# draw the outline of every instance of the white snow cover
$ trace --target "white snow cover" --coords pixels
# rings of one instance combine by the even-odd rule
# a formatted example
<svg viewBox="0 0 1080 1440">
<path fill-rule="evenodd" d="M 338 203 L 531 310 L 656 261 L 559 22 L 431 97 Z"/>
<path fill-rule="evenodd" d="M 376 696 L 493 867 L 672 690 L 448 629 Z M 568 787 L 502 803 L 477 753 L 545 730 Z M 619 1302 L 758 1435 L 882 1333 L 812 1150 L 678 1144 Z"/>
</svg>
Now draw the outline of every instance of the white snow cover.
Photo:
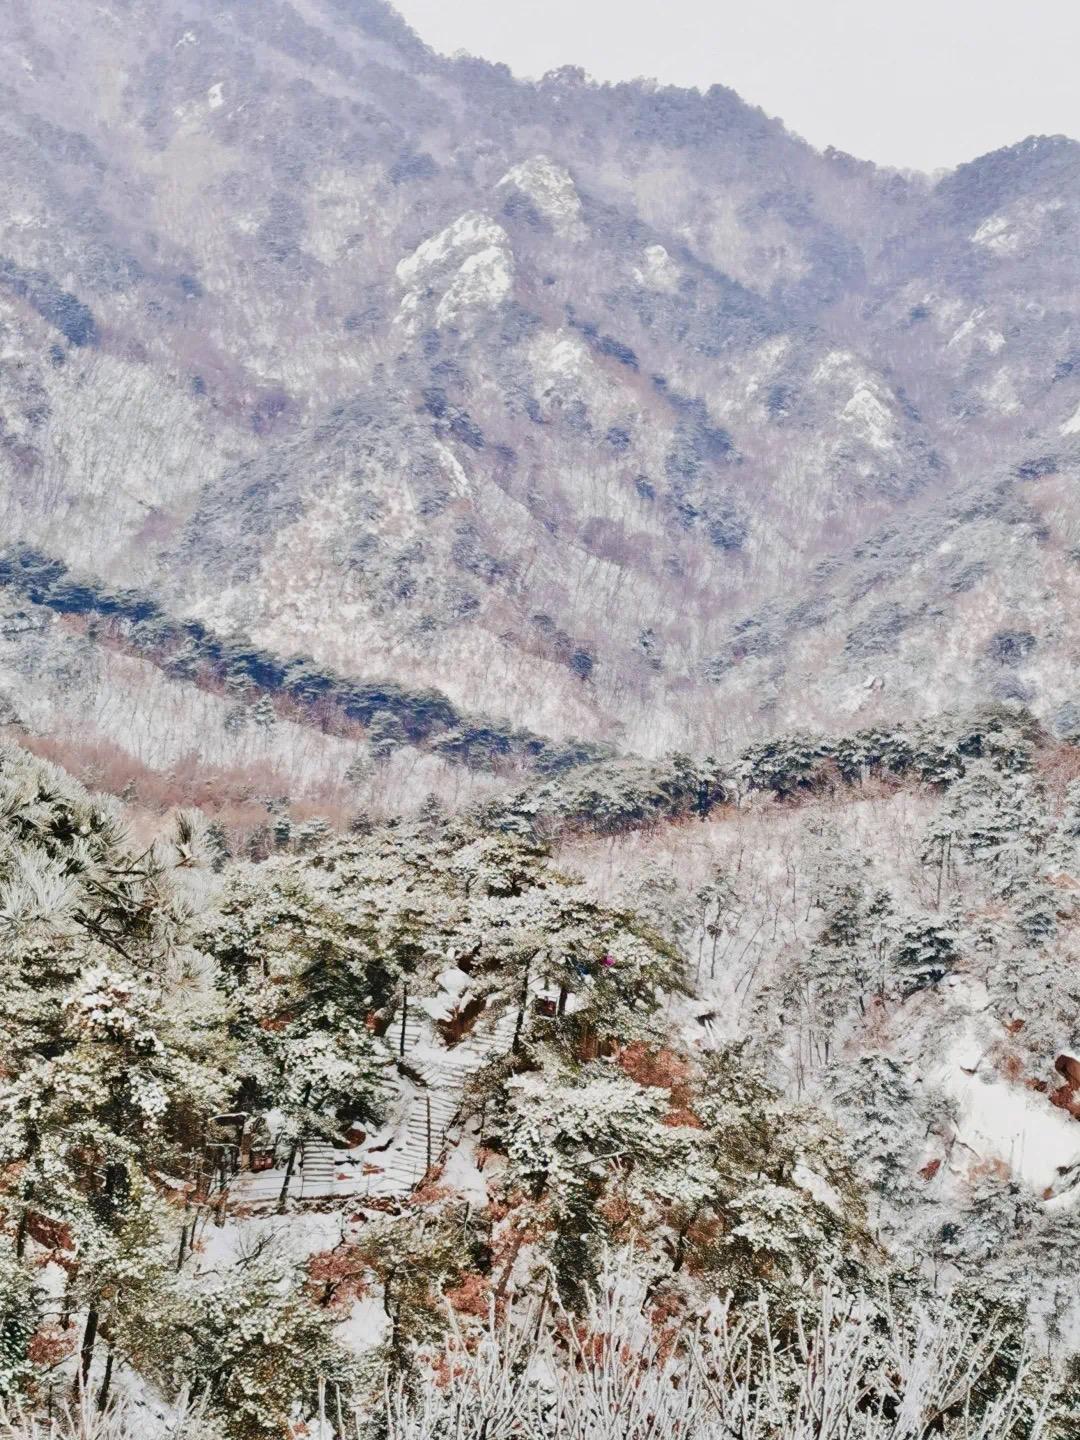
<svg viewBox="0 0 1080 1440">
<path fill-rule="evenodd" d="M 1062 201 L 1054 201 L 1018 204 L 1005 211 L 995 213 L 982 222 L 970 237 L 973 242 L 1003 258 L 1020 254 L 1032 248 L 1045 234 L 1047 218 L 1062 209 Z"/>
<path fill-rule="evenodd" d="M 471 1137 L 465 1137 L 460 1144 L 449 1152 L 439 1180 L 440 1185 L 449 1188 L 467 1202 L 481 1208 L 487 1205 L 489 1197 L 483 1177 L 476 1165 L 474 1144 Z"/>
<path fill-rule="evenodd" d="M 948 339 L 946 349 L 958 349 L 961 353 L 970 354 L 978 347 L 992 354 L 998 353 L 1006 343 L 1004 335 L 997 329 L 983 323 L 987 314 L 986 307 L 979 307 L 972 311 L 960 324 Z M 942 311 L 943 318 L 955 318 L 955 306 L 943 306 Z"/>
<path fill-rule="evenodd" d="M 860 384 L 841 412 L 841 419 L 853 430 L 857 437 L 875 449 L 884 451 L 894 446 L 894 422 L 891 410 L 881 397 L 877 387 L 867 384 Z"/>
<path fill-rule="evenodd" d="M 1021 409 L 1020 402 L 1017 397 L 1011 376 L 1007 369 L 1003 368 L 995 373 L 988 383 L 981 388 L 980 395 L 990 407 L 1003 414 L 1015 414 Z"/>
<path fill-rule="evenodd" d="M 646 246 L 643 252 L 643 259 L 640 268 L 635 268 L 634 275 L 636 282 L 646 288 L 669 293 L 677 289 L 680 275 L 679 269 L 664 246 L 657 244 Z"/>
<path fill-rule="evenodd" d="M 425 241 L 395 267 L 397 279 L 407 289 L 400 308 L 402 318 L 416 325 L 423 302 L 430 296 L 438 295 L 435 310 L 435 323 L 440 327 L 457 321 L 471 309 L 494 309 L 508 296 L 513 286 L 514 262 L 508 234 L 496 221 L 479 212 L 467 212 L 438 234 Z"/>
<path fill-rule="evenodd" d="M 554 332 L 542 332 L 530 348 L 530 356 L 538 380 L 557 386 L 569 383 L 574 386 L 580 382 L 590 363 L 590 357 L 583 342 L 565 330 Z"/>
<path fill-rule="evenodd" d="M 467 212 L 459 217 L 441 232 L 425 241 L 409 256 L 400 261 L 395 272 L 400 283 L 411 288 L 430 281 L 440 272 L 449 267 L 458 267 L 469 254 L 492 247 L 509 246 L 509 238 L 505 230 L 487 215 L 479 212 Z"/>
<path fill-rule="evenodd" d="M 456 997 L 462 996 L 469 987 L 471 982 L 468 974 L 456 966 L 450 966 L 436 977 L 441 988 Z"/>
<path fill-rule="evenodd" d="M 1009 218 L 1002 214 L 996 214 L 984 221 L 971 236 L 971 241 L 999 254 L 1015 253 L 1021 243 L 1021 236 L 1015 231 Z"/>
<path fill-rule="evenodd" d="M 1072 415 L 1060 426 L 1060 435 L 1067 436 L 1080 433 L 1080 407 L 1079 405 Z"/>
<path fill-rule="evenodd" d="M 471 486 L 466 472 L 458 459 L 450 449 L 440 442 L 435 442 L 435 448 L 444 464 L 446 472 L 458 494 L 465 496 L 471 493 Z"/>
<path fill-rule="evenodd" d="M 838 1215 L 843 1213 L 843 1204 L 836 1190 L 820 1175 L 801 1160 L 794 1168 L 792 1177 L 797 1185 L 804 1189 L 815 1199 Z"/>
<path fill-rule="evenodd" d="M 515 188 L 529 199 L 540 214 L 549 222 L 556 233 L 567 239 L 583 239 L 586 233 L 582 218 L 582 206 L 574 183 L 568 172 L 543 155 L 538 155 L 511 168 L 498 183 L 496 190 Z"/>
<path fill-rule="evenodd" d="M 382 1342 L 390 1323 L 381 1295 L 375 1294 L 361 1297 L 354 1301 L 349 1318 L 336 1328 L 336 1332 L 342 1343 L 357 1354 L 362 1354 L 371 1350 Z"/>
<path fill-rule="evenodd" d="M 438 305 L 436 311 L 436 322 L 440 327 L 454 321 L 462 311 L 475 307 L 494 309 L 510 294 L 513 282 L 513 262 L 509 251 L 493 245 L 466 258 Z"/>
<path fill-rule="evenodd" d="M 1017 1178 L 1041 1193 L 1060 1183 L 1062 1174 L 1080 1162 L 1080 1125 L 1066 1112 L 1052 1106 L 1043 1094 L 997 1078 L 984 1058 L 984 1050 L 971 1028 L 961 1033 L 948 1049 L 937 1080 L 956 1104 L 958 1113 L 957 1130 L 958 1140 L 983 1162 L 1003 1161 Z"/>
<path fill-rule="evenodd" d="M 847 351 L 832 351 L 818 364 L 811 377 L 815 384 L 834 387 L 840 390 L 850 388 L 849 396 L 840 407 L 839 419 L 855 438 L 876 451 L 886 451 L 894 448 L 896 440 L 896 421 L 889 392 L 854 355 Z"/>
</svg>

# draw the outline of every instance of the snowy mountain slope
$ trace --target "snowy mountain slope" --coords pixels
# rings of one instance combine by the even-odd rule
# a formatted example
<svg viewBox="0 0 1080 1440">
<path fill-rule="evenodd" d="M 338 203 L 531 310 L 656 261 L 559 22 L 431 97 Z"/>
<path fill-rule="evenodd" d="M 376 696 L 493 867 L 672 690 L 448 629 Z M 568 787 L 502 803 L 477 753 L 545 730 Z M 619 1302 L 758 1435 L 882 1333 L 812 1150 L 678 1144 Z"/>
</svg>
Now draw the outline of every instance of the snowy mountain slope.
<svg viewBox="0 0 1080 1440">
<path fill-rule="evenodd" d="M 777 672 L 720 695 L 709 679 L 736 623 L 778 606 L 821 605 L 813 575 L 823 559 L 854 577 L 853 546 L 999 482 L 1002 454 L 1042 467 L 1066 454 L 1080 394 L 1073 249 L 1060 243 L 1080 201 L 1075 145 L 1031 140 L 931 184 L 810 148 L 718 85 L 705 96 L 639 84 L 597 87 L 570 69 L 525 86 L 498 66 L 434 56 L 380 2 L 211 6 L 198 0 L 100 7 L 13 3 L 1 18 L 4 213 L 0 257 L 5 353 L 1 466 L 8 533 L 110 580 L 152 587 L 172 610 L 359 677 L 418 679 L 460 705 L 561 737 L 580 733 L 635 749 L 706 748 L 800 705 L 804 685 Z M 928 569 L 908 603 L 963 650 L 967 603 Z M 813 702 L 825 722 L 848 712 L 867 667 L 842 650 Z M 1003 563 L 1010 607 L 1038 608 L 1023 588 L 1029 566 Z M 994 690 L 974 659 L 957 653 L 956 680 L 978 696 Z M 909 693 L 900 677 L 878 700 L 904 708 Z"/>
<path fill-rule="evenodd" d="M 644 82 L 599 87 L 570 67 L 526 85 L 501 66 L 435 55 L 379 0 L 11 0 L 0 9 L 0 917 L 4 1060 L 0 1075 L 0 1393 L 49 1410 L 75 1392 L 97 1417 L 111 1385 L 146 1415 L 194 1400 L 214 1440 L 346 1431 L 337 1406 L 379 1411 L 388 1394 L 451 1394 L 485 1324 L 522 1323 L 536 1353 L 614 1354 L 596 1311 L 617 1261 L 656 1376 L 703 1324 L 769 1329 L 768 1355 L 739 1366 L 752 1409 L 761 1372 L 793 1395 L 834 1341 L 855 1364 L 870 1428 L 892 1424 L 905 1363 L 879 1359 L 888 1332 L 930 1389 L 954 1352 L 979 1361 L 975 1419 L 954 1386 L 907 1429 L 996 1435 L 995 1406 L 1034 1439 L 1048 1377 L 1076 1413 L 1077 1301 L 1080 1081 L 1076 947 L 1080 908 L 1080 534 L 1073 494 L 1080 472 L 1080 145 L 1034 137 L 932 182 L 810 147 L 718 84 L 703 95 Z M 921 1317 L 952 1290 L 956 1309 L 935 1368 Z"/>
</svg>

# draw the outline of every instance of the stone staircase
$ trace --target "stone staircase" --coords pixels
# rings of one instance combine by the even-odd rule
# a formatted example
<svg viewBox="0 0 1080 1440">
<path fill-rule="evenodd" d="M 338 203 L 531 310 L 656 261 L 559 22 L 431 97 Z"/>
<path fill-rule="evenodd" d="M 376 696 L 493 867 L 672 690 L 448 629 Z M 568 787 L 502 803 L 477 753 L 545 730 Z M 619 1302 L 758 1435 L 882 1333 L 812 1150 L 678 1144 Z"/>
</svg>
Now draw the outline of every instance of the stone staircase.
<svg viewBox="0 0 1080 1440">
<path fill-rule="evenodd" d="M 337 1161 L 335 1149 L 328 1143 L 321 1141 L 305 1141 L 302 1147 L 299 1171 L 300 1193 L 303 1198 L 313 1198 L 321 1194 L 333 1193 L 340 1168 Z"/>
<path fill-rule="evenodd" d="M 407 1062 L 411 1077 L 394 1082 L 399 1098 L 388 1144 L 383 1134 L 371 1137 L 362 1150 L 337 1150 L 326 1141 L 304 1141 L 289 1185 L 289 1199 L 300 1201 L 340 1197 L 403 1198 L 418 1186 L 429 1169 L 443 1157 L 457 1125 L 468 1082 L 493 1056 L 506 1053 L 512 1044 L 517 1015 L 506 1012 L 492 1025 L 480 1025 L 456 1047 L 444 1048 L 435 1038 L 433 1027 L 422 1012 L 411 1012 L 386 1035 L 388 1071 L 401 1059 Z M 238 1175 L 231 1188 L 231 1204 L 264 1208 L 278 1204 L 285 1173 L 284 1164 L 268 1171 Z"/>
<path fill-rule="evenodd" d="M 409 1097 L 404 1121 L 399 1130 L 400 1140 L 386 1152 L 382 1175 L 367 1177 L 371 1182 L 367 1193 L 374 1195 L 405 1195 L 419 1184 L 425 1174 L 444 1154 L 458 1120 L 468 1081 L 494 1056 L 506 1052 L 512 1043 L 516 1017 L 512 1014 L 502 1016 L 491 1029 L 479 1029 L 453 1048 L 444 1049 L 420 1043 L 431 1031 L 419 1022 L 412 1031 L 407 1023 L 406 1058 L 418 1080 Z"/>
</svg>

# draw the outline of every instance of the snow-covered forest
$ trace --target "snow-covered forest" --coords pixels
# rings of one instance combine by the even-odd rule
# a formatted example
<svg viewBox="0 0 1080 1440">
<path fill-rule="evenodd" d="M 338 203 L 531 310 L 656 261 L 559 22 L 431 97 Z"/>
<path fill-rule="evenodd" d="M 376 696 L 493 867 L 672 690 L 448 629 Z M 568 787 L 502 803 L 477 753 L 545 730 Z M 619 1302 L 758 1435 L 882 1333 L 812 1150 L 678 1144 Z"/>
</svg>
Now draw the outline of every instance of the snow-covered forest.
<svg viewBox="0 0 1080 1440">
<path fill-rule="evenodd" d="M 479 58 L 437 55 L 385 0 L 2 0 L 0 46 L 0 1440 L 1072 1440 L 1080 1413 L 1080 624 L 1080 143 L 1036 136 L 931 177 L 806 143 L 720 82 L 701 92 L 641 79 L 599 84 L 570 64 L 532 81 Z"/>
<path fill-rule="evenodd" d="M 3 1396 L 12 1433 L 228 1436 L 616 1436 L 1028 1436 L 1065 1432 L 1077 1335 L 1074 1202 L 1080 1194 L 1075 1007 L 1066 964 L 1080 911 L 1080 756 L 1019 712 L 996 709 L 830 740 L 796 734 L 694 767 L 684 756 L 651 768 L 599 761 L 588 773 L 595 795 L 583 819 L 580 772 L 450 815 L 434 799 L 417 818 L 358 823 L 346 833 L 282 837 L 268 860 L 232 859 L 203 815 L 180 811 L 149 847 L 131 843 L 121 806 L 15 746 L 0 755 L 0 919 L 3 925 Z"/>
</svg>

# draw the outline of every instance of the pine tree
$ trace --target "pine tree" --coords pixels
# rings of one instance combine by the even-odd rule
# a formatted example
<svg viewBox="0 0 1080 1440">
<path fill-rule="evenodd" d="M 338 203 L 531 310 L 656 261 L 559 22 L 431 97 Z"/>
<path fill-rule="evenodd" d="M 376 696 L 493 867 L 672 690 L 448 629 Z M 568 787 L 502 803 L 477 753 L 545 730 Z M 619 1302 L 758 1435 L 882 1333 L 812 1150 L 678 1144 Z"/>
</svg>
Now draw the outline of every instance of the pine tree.
<svg viewBox="0 0 1080 1440">
<path fill-rule="evenodd" d="M 265 732 L 273 728 L 277 722 L 277 714 L 270 696 L 264 693 L 249 707 L 249 721 L 259 730 Z"/>
<path fill-rule="evenodd" d="M 265 871 L 234 880 L 211 927 L 202 936 L 202 944 L 220 965 L 220 982 L 229 1004 L 230 1027 L 238 1045 L 244 1107 L 252 1113 L 278 1113 L 278 1137 L 292 1152 L 306 1136 L 338 1137 L 354 1119 L 373 1120 L 381 1113 L 386 1057 L 375 1042 L 364 1018 L 386 1003 L 400 984 L 397 971 L 370 950 L 363 933 L 308 890 L 296 868 L 280 870 L 267 867 Z"/>
<path fill-rule="evenodd" d="M 0 1251 L 0 1406 L 9 1403 L 23 1390 L 35 1372 L 29 1353 L 31 1340 L 43 1319 L 44 1297 L 31 1272 L 16 1256 L 12 1248 L 2 1247 Z"/>
<path fill-rule="evenodd" d="M 220 873 L 231 856 L 231 851 L 226 830 L 220 821 L 212 820 L 207 826 L 205 834 L 205 841 L 212 869 L 216 872 Z"/>
<path fill-rule="evenodd" d="M 86 964 L 62 1000 L 50 1044 L 26 1054 L 19 1075 L 5 1087 L 0 1108 L 0 1162 L 19 1166 L 22 1207 L 15 1251 L 34 1213 L 46 1216 L 65 1235 L 63 1246 L 76 1266 L 75 1295 L 86 1311 L 79 1365 L 81 1383 L 88 1381 L 99 1333 L 104 1325 L 113 1341 L 138 1330 L 131 1313 L 152 1302 L 155 1282 L 162 1276 L 166 1226 L 163 1212 L 145 1178 L 153 1171 L 183 1174 L 189 1168 L 181 1113 L 185 1108 L 204 1115 L 221 1097 L 219 1083 L 187 1051 L 185 1039 L 155 1003 L 149 991 L 100 959 L 96 965 Z"/>
<path fill-rule="evenodd" d="M 263 1245 L 233 1266 L 210 1274 L 187 1292 L 177 1317 L 181 1346 L 177 1359 L 178 1370 L 192 1379 L 196 1390 L 209 1396 L 230 1440 L 270 1440 L 296 1433 L 295 1427 L 316 1412 L 320 1384 L 351 1394 L 356 1368 L 333 1335 L 334 1313 L 309 1302 L 304 1269 L 271 1245 Z"/>
<path fill-rule="evenodd" d="M 386 760 L 397 750 L 408 743 L 408 738 L 400 719 L 392 711 L 378 710 L 372 715 L 367 728 L 367 744 L 372 757 L 376 762 Z"/>
<path fill-rule="evenodd" d="M 224 1087 L 204 1044 L 204 1018 L 192 996 L 181 1015 L 166 992 L 186 923 L 185 908 L 171 891 L 165 854 L 129 852 L 115 813 L 49 768 L 13 752 L 0 752 L 0 910 L 7 937 L 0 958 L 6 1005 L 0 1017 L 9 1076 L 0 1092 L 0 1189 L 14 1221 L 12 1248 L 15 1264 L 30 1266 L 34 1250 L 47 1245 L 71 1275 L 71 1302 L 85 1312 L 77 1375 L 86 1382 L 102 1331 L 112 1346 L 131 1344 L 139 1329 L 134 1317 L 154 1303 L 165 1218 L 151 1175 L 186 1173 L 199 1117 L 219 1102 Z M 185 874 L 197 857 L 193 822 L 182 817 L 167 851 L 174 874 Z"/>
</svg>

